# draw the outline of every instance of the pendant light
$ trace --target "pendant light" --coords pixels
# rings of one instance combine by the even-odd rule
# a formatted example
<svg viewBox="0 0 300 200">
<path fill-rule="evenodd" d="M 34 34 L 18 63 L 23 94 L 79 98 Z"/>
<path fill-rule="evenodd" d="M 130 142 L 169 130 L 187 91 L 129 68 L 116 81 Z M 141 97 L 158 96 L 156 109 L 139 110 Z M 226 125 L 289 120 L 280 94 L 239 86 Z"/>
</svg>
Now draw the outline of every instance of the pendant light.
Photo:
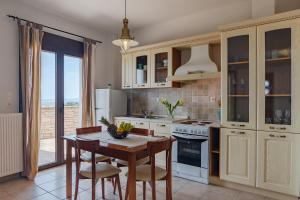
<svg viewBox="0 0 300 200">
<path fill-rule="evenodd" d="M 126 0 L 125 1 L 125 18 L 123 20 L 123 25 L 122 32 L 120 38 L 117 39 L 112 41 L 113 44 L 117 46 L 121 47 L 121 49 L 125 52 L 131 47 L 137 46 L 138 44 L 138 42 L 134 40 L 134 38 L 130 36 L 130 31 L 128 27 L 128 22 L 129 22 L 126 16 Z"/>
</svg>

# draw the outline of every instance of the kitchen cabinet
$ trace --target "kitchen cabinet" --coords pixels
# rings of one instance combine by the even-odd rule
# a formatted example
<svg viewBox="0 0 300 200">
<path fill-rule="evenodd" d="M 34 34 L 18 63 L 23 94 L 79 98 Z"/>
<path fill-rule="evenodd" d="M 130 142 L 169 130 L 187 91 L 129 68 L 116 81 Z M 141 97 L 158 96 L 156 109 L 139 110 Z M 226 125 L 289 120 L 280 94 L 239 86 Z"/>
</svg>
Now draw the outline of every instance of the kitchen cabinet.
<svg viewBox="0 0 300 200">
<path fill-rule="evenodd" d="M 289 20 L 280 22 L 258 26 L 258 48 L 257 52 L 258 58 L 258 121 L 258 130 L 269 131 L 300 133 L 300 104 L 300 91 L 299 89 L 300 81 L 299 54 L 299 49 L 300 39 L 299 35 L 300 25 L 299 20 Z"/>
<path fill-rule="evenodd" d="M 147 121 L 137 120 L 139 121 L 132 121 L 132 123 L 135 128 L 148 129 L 150 128 L 149 122 Z"/>
<path fill-rule="evenodd" d="M 256 131 L 247 130 L 229 129 L 221 128 L 221 164 L 220 177 L 221 179 L 237 183 L 253 186 L 255 186 L 256 160 Z"/>
<path fill-rule="evenodd" d="M 229 128 L 250 129 L 256 129 L 256 27 L 249 27 L 251 28 L 240 29 L 232 31 L 223 32 L 221 38 L 222 68 L 221 72 L 222 82 L 222 102 L 223 112 L 221 122 L 222 126 Z"/>
<path fill-rule="evenodd" d="M 172 87 L 172 81 L 168 81 L 166 80 L 168 76 L 172 76 L 172 48 L 170 47 L 168 48 L 162 48 L 156 49 L 151 51 L 151 88 L 171 87 Z"/>
<path fill-rule="evenodd" d="M 300 145 L 300 135 L 296 134 L 288 133 L 266 132 L 258 131 L 257 148 L 257 187 L 296 196 L 299 196 L 299 192 L 300 184 L 299 186 L 300 174 L 299 170 L 300 168 L 299 161 Z"/>
<path fill-rule="evenodd" d="M 130 54 L 123 54 L 122 57 L 122 88 L 125 89 L 129 89 L 133 87 L 133 55 L 129 53 Z"/>
<path fill-rule="evenodd" d="M 147 51 L 141 51 L 134 53 L 133 54 L 133 87 L 136 88 L 150 88 L 150 75 L 151 77 L 150 70 L 151 72 L 150 67 L 151 66 L 150 59 L 150 51 L 146 50 Z"/>
<path fill-rule="evenodd" d="M 127 123 L 133 123 L 129 120 L 119 119 L 114 119 L 114 123 L 118 128 L 122 122 Z"/>
<path fill-rule="evenodd" d="M 171 131 L 170 124 L 164 123 L 162 123 L 150 122 L 150 129 L 153 130 L 154 130 L 154 134 L 155 136 L 159 136 L 170 137 L 171 135 Z M 157 165 L 159 165 L 165 167 L 166 163 L 166 152 L 161 152 L 156 155 L 156 161 Z"/>
</svg>

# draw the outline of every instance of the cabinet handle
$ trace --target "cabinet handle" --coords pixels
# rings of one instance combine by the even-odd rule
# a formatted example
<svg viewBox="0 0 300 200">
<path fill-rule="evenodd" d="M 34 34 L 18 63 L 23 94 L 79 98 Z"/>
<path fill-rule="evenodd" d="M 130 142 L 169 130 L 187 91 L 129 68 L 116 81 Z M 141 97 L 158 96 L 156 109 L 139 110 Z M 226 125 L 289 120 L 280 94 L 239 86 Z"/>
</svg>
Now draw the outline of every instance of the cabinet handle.
<svg viewBox="0 0 300 200">
<path fill-rule="evenodd" d="M 282 138 L 286 138 L 286 136 L 285 135 L 281 135 L 278 137 Z"/>
<path fill-rule="evenodd" d="M 239 127 L 245 127 L 245 125 L 244 124 L 240 124 Z"/>
<path fill-rule="evenodd" d="M 165 127 L 167 125 L 164 124 L 162 124 L 158 126 L 162 127 Z"/>
<path fill-rule="evenodd" d="M 276 128 L 272 126 L 268 127 L 273 130 Z"/>
<path fill-rule="evenodd" d="M 165 86 L 165 83 L 161 83 L 160 86 Z"/>
<path fill-rule="evenodd" d="M 277 130 L 286 130 L 286 128 L 284 127 L 281 127 L 277 128 Z"/>
<path fill-rule="evenodd" d="M 143 125 L 145 124 L 141 122 L 138 124 Z"/>
<path fill-rule="evenodd" d="M 231 124 L 231 126 L 237 126 L 235 124 Z"/>
<path fill-rule="evenodd" d="M 246 133 L 244 132 L 238 132 L 239 134 L 244 135 Z"/>
<path fill-rule="evenodd" d="M 270 137 L 275 137 L 275 135 L 273 134 L 269 134 Z"/>
</svg>

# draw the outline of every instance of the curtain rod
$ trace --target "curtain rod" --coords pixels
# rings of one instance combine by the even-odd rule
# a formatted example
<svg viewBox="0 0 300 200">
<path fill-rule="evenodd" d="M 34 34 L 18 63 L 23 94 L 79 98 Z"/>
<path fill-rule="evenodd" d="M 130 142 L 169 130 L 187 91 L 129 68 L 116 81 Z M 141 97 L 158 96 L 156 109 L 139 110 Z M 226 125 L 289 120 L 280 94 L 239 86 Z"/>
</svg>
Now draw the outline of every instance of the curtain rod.
<svg viewBox="0 0 300 200">
<path fill-rule="evenodd" d="M 41 25 L 46 28 L 54 30 L 60 32 L 75 36 L 81 38 L 85 39 L 86 37 L 72 33 L 62 30 L 48 26 L 40 24 L 40 25 Z M 35 23 L 36 22 L 34 22 L 30 21 L 25 19 L 10 15 L 7 15 L 7 17 L 12 18 L 14 20 L 18 19 L 19 20 L 31 23 Z M 99 40 L 90 39 L 98 43 L 104 43 L 101 41 L 97 41 Z M 40 23 L 36 23 L 37 24 L 38 24 Z"/>
</svg>

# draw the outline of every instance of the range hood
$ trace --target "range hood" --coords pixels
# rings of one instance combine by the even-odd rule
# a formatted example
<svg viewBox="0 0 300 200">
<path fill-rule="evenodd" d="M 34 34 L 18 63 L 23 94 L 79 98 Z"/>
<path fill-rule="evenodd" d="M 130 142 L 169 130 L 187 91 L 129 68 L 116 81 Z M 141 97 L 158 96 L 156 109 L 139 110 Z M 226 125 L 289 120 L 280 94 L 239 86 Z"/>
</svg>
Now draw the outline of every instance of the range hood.
<svg viewBox="0 0 300 200">
<path fill-rule="evenodd" d="M 209 44 L 204 44 L 206 45 L 195 46 L 191 47 L 191 54 L 190 58 L 188 62 L 179 67 L 178 67 L 173 76 L 167 78 L 167 80 L 172 81 L 184 81 L 202 79 L 215 78 L 220 76 L 220 74 L 218 71 L 217 65 L 211 59 L 209 53 Z"/>
</svg>

